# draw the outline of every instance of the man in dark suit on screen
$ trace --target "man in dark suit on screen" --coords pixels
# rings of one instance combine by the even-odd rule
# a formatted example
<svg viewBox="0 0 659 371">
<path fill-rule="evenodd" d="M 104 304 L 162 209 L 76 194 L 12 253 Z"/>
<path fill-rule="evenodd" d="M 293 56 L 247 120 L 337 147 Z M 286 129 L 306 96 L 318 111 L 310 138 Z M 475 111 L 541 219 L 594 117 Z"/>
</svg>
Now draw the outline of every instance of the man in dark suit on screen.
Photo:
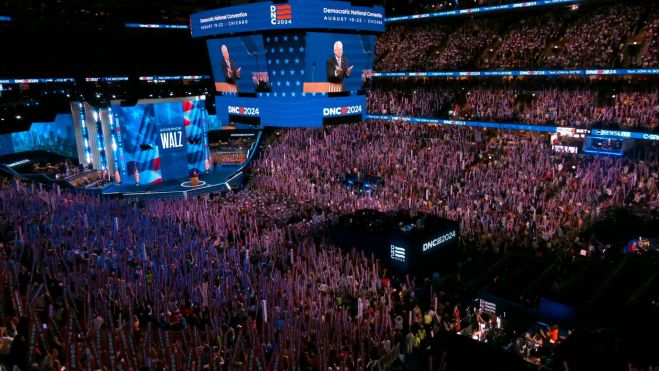
<svg viewBox="0 0 659 371">
<path fill-rule="evenodd" d="M 349 78 L 354 66 L 348 67 L 348 62 L 347 58 L 343 57 L 343 46 L 341 41 L 336 41 L 334 45 L 334 55 L 328 59 L 326 66 L 327 76 L 327 81 L 331 83 L 339 84 L 343 84 L 344 78 Z"/>
<path fill-rule="evenodd" d="M 226 45 L 222 45 L 221 50 L 223 58 L 222 63 L 222 71 L 224 75 L 226 83 L 233 85 L 237 85 L 237 79 L 240 79 L 241 68 L 238 68 L 233 60 L 231 59 Z"/>
</svg>

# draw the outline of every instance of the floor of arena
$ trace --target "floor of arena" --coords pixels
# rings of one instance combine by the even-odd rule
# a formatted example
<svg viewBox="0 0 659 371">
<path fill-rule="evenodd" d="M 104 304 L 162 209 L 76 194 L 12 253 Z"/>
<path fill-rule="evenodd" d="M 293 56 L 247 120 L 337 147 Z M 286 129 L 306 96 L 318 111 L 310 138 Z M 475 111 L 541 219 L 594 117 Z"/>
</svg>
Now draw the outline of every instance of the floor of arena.
<svg viewBox="0 0 659 371">
<path fill-rule="evenodd" d="M 227 184 L 236 173 L 240 170 L 240 166 L 218 166 L 217 170 L 212 170 L 206 174 L 200 174 L 199 179 L 199 185 L 193 186 L 188 178 L 169 180 L 156 184 L 143 184 L 139 185 L 131 184 L 110 184 L 103 188 L 103 195 L 123 194 L 124 196 L 159 195 L 165 196 L 170 195 L 175 196 L 180 195 L 186 192 L 194 191 L 203 193 L 208 192 L 213 192 L 219 189 L 228 189 Z"/>
</svg>

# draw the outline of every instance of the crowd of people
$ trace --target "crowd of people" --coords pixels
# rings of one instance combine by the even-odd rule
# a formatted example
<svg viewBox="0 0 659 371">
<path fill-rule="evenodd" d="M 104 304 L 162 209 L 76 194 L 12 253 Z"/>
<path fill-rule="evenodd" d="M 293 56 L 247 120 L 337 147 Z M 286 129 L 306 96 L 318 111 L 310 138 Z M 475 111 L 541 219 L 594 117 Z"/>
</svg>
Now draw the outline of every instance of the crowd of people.
<svg viewBox="0 0 659 371">
<path fill-rule="evenodd" d="M 646 212 L 659 208 L 659 151 L 644 151 L 640 158 L 585 157 L 553 152 L 548 135 L 368 120 L 362 124 L 310 130 L 292 129 L 279 131 L 266 141 L 261 156 L 250 165 L 250 181 L 244 190 L 213 197 L 137 203 L 10 180 L 0 186 L 0 366 L 16 366 L 21 370 L 103 369 L 120 370 L 227 370 L 231 369 L 292 370 L 434 369 L 452 368 L 432 352 L 434 341 L 449 332 L 492 343 L 522 358 L 560 337 L 556 326 L 522 335 L 528 326 L 504 336 L 497 318 L 438 290 L 437 278 L 403 276 L 357 250 L 345 251 L 333 244 L 329 226 L 344 215 L 365 209 L 429 214 L 460 221 L 460 265 L 474 256 L 500 256 L 512 250 L 539 256 L 556 256 L 568 262 L 582 251 L 603 249 L 583 232 L 612 208 L 627 207 Z M 657 11 L 652 6 L 613 4 L 554 10 L 530 16 L 481 17 L 389 26 L 376 45 L 376 69 L 383 71 L 420 71 L 480 67 L 490 69 L 613 67 L 629 63 L 643 67 L 657 67 Z M 521 79 L 497 80 L 376 80 L 368 98 L 368 111 L 375 114 L 655 131 L 659 123 L 659 90 L 653 82 Z M 346 174 L 367 175 L 384 181 L 374 192 L 353 193 L 341 182 Z M 433 3 L 434 11 L 509 2 L 496 0 L 473 0 Z M 633 57 L 625 44 L 630 36 L 639 35 L 646 41 Z M 81 172 L 67 162 L 49 169 L 68 176 Z"/>
<path fill-rule="evenodd" d="M 563 18 L 559 17 L 552 13 L 546 13 L 538 16 L 534 16 L 522 19 L 508 30 L 504 35 L 499 37 L 495 46 L 486 50 L 478 67 L 485 69 L 522 69 L 530 66 L 541 65 L 543 53 L 548 49 L 551 40 L 555 40 L 559 37 L 565 21 Z"/>
<path fill-rule="evenodd" d="M 646 209 L 659 207 L 657 154 L 649 154 L 641 161 L 607 158 L 582 159 L 570 167 L 571 156 L 552 153 L 548 137 L 454 127 L 416 126 L 400 123 L 368 122 L 361 125 L 312 130 L 292 129 L 279 133 L 252 167 L 252 178 L 246 190 L 219 198 L 155 201 L 143 205 L 15 182 L 4 182 L 0 189 L 2 315 L 8 345 L 1 361 L 19 366 L 21 370 L 70 368 L 91 369 L 226 369 L 230 367 L 268 369 L 388 369 L 403 362 L 427 369 L 432 339 L 446 331 L 477 337 L 483 314 L 443 297 L 433 286 L 387 272 L 380 263 L 355 251 L 341 251 L 331 243 L 326 226 L 340 215 L 366 208 L 388 211 L 404 209 L 461 220 L 462 247 L 469 251 L 504 251 L 524 248 L 539 254 L 574 254 L 586 241 L 580 241 L 578 233 L 610 207 L 628 205 Z M 369 196 L 356 196 L 342 185 L 341 176 L 356 169 L 384 178 L 384 187 Z"/>
<path fill-rule="evenodd" d="M 649 23 L 645 29 L 645 37 L 648 41 L 638 57 L 632 61 L 634 66 L 644 68 L 655 68 L 659 66 L 659 14 L 659 10 L 656 10 L 650 18 Z"/>
<path fill-rule="evenodd" d="M 368 97 L 368 111 L 374 114 L 482 121 L 507 122 L 519 122 L 537 125 L 610 128 L 629 130 L 656 131 L 659 124 L 659 89 L 653 84 L 625 82 L 620 83 L 569 79 L 564 81 L 546 80 L 472 81 L 456 81 L 407 79 L 388 81 L 383 80 L 376 82 Z"/>
<path fill-rule="evenodd" d="M 548 56 L 546 63 L 549 68 L 564 68 L 597 67 L 604 68 L 621 65 L 624 59 L 624 43 L 629 36 L 637 34 L 644 8 L 639 6 L 618 3 L 591 13 L 587 12 L 584 16 L 567 28 L 558 43 L 559 51 Z"/>
<path fill-rule="evenodd" d="M 376 49 L 375 68 L 379 71 L 426 71 L 472 69 L 530 69 L 613 68 L 637 64 L 647 68 L 656 67 L 658 58 L 655 33 L 658 13 L 651 4 L 630 4 L 614 3 L 609 5 L 592 6 L 584 5 L 575 10 L 558 9 L 532 15 L 515 13 L 493 16 L 482 15 L 462 18 L 444 19 L 440 22 L 405 23 L 389 25 L 384 35 L 379 36 Z M 632 44 L 631 37 L 640 45 L 640 49 L 627 46 Z"/>
</svg>

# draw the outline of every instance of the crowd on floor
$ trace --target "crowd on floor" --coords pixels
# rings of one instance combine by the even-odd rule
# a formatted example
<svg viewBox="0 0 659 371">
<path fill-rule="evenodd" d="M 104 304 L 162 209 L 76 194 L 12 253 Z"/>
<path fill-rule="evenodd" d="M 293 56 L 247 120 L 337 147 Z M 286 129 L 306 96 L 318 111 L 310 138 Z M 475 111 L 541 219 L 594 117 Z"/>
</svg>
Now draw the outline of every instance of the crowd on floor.
<svg viewBox="0 0 659 371">
<path fill-rule="evenodd" d="M 430 277 L 411 278 L 394 274 L 360 252 L 339 250 L 327 237 L 327 223 L 344 214 L 367 208 L 430 213 L 460 221 L 464 251 L 476 254 L 523 250 L 535 254 L 572 256 L 592 241 L 580 240 L 579 233 L 610 207 L 656 208 L 659 204 L 657 152 L 638 159 L 592 158 L 552 153 L 547 136 L 477 129 L 411 125 L 378 121 L 326 129 L 308 130 L 292 129 L 279 132 L 251 168 L 252 178 L 246 190 L 218 198 L 154 201 L 142 205 L 79 193 L 70 193 L 15 181 L 4 183 L 0 189 L 2 244 L 0 266 L 3 330 L 2 362 L 19 366 L 21 370 L 70 368 L 93 369 L 226 369 L 230 367 L 268 369 L 388 369 L 402 365 L 441 363 L 429 352 L 433 340 L 447 332 L 479 337 L 491 319 L 474 307 L 455 302 L 435 289 Z M 354 196 L 340 181 L 346 173 L 358 171 L 384 178 L 384 187 L 368 196 Z M 502 341 L 503 348 L 524 357 L 524 341 L 557 340 L 547 331 Z"/>
</svg>

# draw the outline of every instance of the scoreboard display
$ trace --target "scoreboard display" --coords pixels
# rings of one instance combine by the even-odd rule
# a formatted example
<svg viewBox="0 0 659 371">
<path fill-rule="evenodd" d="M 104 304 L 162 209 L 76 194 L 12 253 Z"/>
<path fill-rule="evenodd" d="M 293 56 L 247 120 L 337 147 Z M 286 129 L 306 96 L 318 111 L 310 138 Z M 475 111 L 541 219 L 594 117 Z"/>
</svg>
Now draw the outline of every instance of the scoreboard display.
<svg viewBox="0 0 659 371">
<path fill-rule="evenodd" d="M 201 37 L 246 32 L 288 30 L 293 29 L 330 29 L 356 31 L 384 32 L 385 25 L 384 8 L 379 6 L 374 7 L 352 6 L 349 2 L 320 0 L 289 0 L 288 3 L 263 2 L 238 6 L 228 7 L 200 12 L 192 15 L 190 20 L 192 37 Z"/>
<path fill-rule="evenodd" d="M 380 7 L 353 6 L 347 1 L 291 0 L 287 3 L 264 2 L 205 11 L 190 16 L 192 37 L 205 37 L 211 62 L 216 93 L 217 116 L 223 125 L 242 124 L 257 126 L 300 127 L 317 127 L 322 125 L 362 121 L 366 110 L 366 92 L 370 87 L 375 50 L 376 34 L 384 31 L 384 9 Z"/>
</svg>

